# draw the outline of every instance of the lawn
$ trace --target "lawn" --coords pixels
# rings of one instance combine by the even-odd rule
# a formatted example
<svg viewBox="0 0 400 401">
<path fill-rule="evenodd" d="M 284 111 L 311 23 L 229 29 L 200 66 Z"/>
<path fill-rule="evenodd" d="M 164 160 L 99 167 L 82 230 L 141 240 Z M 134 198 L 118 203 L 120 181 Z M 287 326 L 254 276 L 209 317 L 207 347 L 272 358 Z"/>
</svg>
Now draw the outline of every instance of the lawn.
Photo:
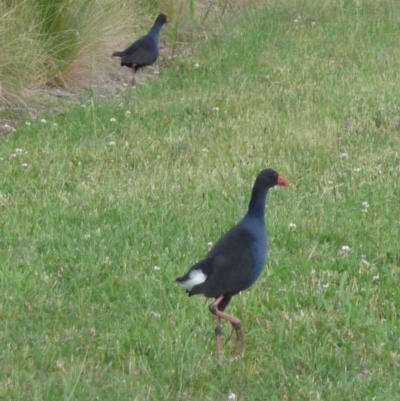
<svg viewBox="0 0 400 401">
<path fill-rule="evenodd" d="M 58 113 L 44 113 L 36 118 L 20 112 L 15 132 L 4 130 L 0 135 L 0 320 L 0 398 L 8 400 L 132 400 L 210 401 L 235 399 L 241 401 L 355 400 L 396 401 L 400 395 L 399 353 L 400 255 L 400 110 L 400 48 L 398 44 L 400 3 L 388 0 L 344 1 L 287 1 L 227 10 L 222 19 L 196 41 L 177 47 L 175 59 L 167 61 L 154 81 L 136 88 L 127 88 L 116 97 L 103 101 L 94 95 Z M 273 188 L 267 198 L 266 215 L 269 239 L 268 262 L 256 285 L 234 298 L 226 311 L 241 319 L 246 339 L 245 357 L 234 359 L 232 342 L 223 347 L 223 366 L 217 366 L 214 339 L 214 320 L 207 307 L 210 301 L 200 297 L 189 298 L 174 280 L 205 255 L 210 245 L 245 214 L 252 185 L 259 170 L 271 166 L 290 181 L 289 189 Z M 224 324 L 224 337 L 230 328 Z"/>
</svg>

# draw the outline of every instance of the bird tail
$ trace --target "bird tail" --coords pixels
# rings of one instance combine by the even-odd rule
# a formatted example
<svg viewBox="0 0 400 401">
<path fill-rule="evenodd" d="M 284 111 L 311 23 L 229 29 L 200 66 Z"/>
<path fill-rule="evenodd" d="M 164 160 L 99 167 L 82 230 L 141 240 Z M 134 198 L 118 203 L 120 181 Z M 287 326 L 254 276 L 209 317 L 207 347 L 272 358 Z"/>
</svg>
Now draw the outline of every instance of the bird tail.
<svg viewBox="0 0 400 401">
<path fill-rule="evenodd" d="M 125 52 L 121 52 L 117 51 L 112 53 L 112 57 L 123 57 L 124 53 Z"/>
</svg>

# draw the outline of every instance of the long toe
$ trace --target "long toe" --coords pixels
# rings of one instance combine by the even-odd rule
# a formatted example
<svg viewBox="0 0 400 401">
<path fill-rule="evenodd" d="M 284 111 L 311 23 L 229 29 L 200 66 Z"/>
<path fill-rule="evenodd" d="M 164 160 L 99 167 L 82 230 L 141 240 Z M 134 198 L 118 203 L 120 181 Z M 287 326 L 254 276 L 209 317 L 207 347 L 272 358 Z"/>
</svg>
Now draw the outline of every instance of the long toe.
<svg viewBox="0 0 400 401">
<path fill-rule="evenodd" d="M 244 354 L 244 346 L 245 344 L 244 339 L 244 335 L 243 331 L 241 327 L 237 327 L 239 328 L 235 328 L 236 332 L 236 341 L 235 346 L 233 352 L 237 357 L 242 357 Z"/>
<path fill-rule="evenodd" d="M 232 324 L 231 329 L 225 341 L 225 345 L 231 340 L 233 333 L 235 330 L 234 326 Z"/>
<path fill-rule="evenodd" d="M 235 356 L 236 359 L 236 357 L 240 357 L 244 355 L 244 335 L 240 322 L 238 322 L 240 323 L 232 324 L 230 332 L 228 336 L 225 341 L 226 345 L 230 340 L 233 334 L 233 332 L 236 332 L 236 339 L 234 347 L 232 352 Z"/>
</svg>

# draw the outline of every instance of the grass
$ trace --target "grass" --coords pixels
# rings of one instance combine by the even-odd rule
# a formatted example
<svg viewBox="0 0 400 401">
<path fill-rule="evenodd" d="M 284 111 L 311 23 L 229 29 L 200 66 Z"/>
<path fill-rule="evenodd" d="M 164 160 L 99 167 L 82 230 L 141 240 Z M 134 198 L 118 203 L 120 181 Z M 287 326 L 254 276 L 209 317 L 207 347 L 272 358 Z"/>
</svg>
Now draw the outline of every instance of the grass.
<svg viewBox="0 0 400 401">
<path fill-rule="evenodd" d="M 93 90 L 98 86 L 106 86 L 107 81 L 115 81 L 115 73 L 111 72 L 110 55 L 116 48 L 122 48 L 149 30 L 157 14 L 161 12 L 167 13 L 170 17 L 169 29 L 163 35 L 164 55 L 173 56 L 178 46 L 199 31 L 205 29 L 204 22 L 211 24 L 213 19 L 223 15 L 227 4 L 227 0 L 217 0 L 213 5 L 203 1 L 189 0 L 157 0 L 147 1 L 137 0 L 114 3 L 106 0 L 43 0 L 39 1 L 10 0 L 0 4 L 0 37 L 2 56 L 0 63 L 0 107 L 13 110 L 17 106 L 29 109 L 42 105 L 47 102 L 41 95 L 46 87 L 57 87 L 81 93 L 83 88 Z M 168 49 L 164 44 L 164 36 L 168 43 Z"/>
<path fill-rule="evenodd" d="M 82 85 L 83 78 L 90 82 L 96 69 L 106 64 L 115 43 L 123 42 L 122 37 L 132 38 L 133 34 L 137 35 L 142 29 L 141 24 L 148 26 L 149 22 L 145 20 L 144 15 L 148 15 L 146 7 L 138 1 L 122 1 L 117 4 L 103 0 L 50 0 L 33 1 L 11 0 L 0 4 L 0 36 L 2 55 L 0 63 L 0 104 L 12 108 L 17 104 L 26 108 L 38 103 L 38 93 L 45 85 L 75 88 Z"/>
<path fill-rule="evenodd" d="M 16 132 L 1 135 L 0 231 L 1 303 L 0 398 L 19 400 L 227 400 L 231 391 L 240 400 L 397 400 L 399 392 L 399 326 L 398 321 L 400 253 L 399 242 L 399 49 L 395 41 L 400 4 L 391 1 L 341 2 L 289 1 L 242 11 L 217 24 L 204 42 L 193 44 L 190 57 L 178 57 L 162 70 L 158 81 L 135 89 L 129 88 L 114 100 L 82 99 L 80 106 L 57 115 L 44 115 L 26 125 L 22 119 Z M 241 318 L 247 339 L 245 357 L 232 362 L 229 344 L 223 349 L 224 366 L 217 367 L 213 335 L 213 320 L 207 308 L 208 301 L 200 297 L 188 298 L 173 280 L 206 254 L 208 246 L 244 214 L 255 174 L 271 165 L 292 182 L 289 189 L 273 188 L 266 203 L 269 238 L 268 264 L 254 288 L 235 297 L 227 311 Z M 350 252 L 341 252 L 342 246 L 350 246 Z"/>
</svg>

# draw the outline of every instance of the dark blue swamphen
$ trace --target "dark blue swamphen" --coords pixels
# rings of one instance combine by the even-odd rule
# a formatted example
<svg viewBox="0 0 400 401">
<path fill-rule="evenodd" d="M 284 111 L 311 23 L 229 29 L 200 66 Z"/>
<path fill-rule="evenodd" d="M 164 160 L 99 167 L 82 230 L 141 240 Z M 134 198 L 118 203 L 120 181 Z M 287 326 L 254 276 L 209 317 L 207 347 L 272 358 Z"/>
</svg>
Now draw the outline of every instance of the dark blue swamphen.
<svg viewBox="0 0 400 401">
<path fill-rule="evenodd" d="M 239 319 L 223 312 L 233 296 L 250 287 L 258 278 L 263 268 L 266 259 L 267 245 L 267 235 L 264 214 L 266 197 L 269 189 L 277 185 L 282 186 L 289 186 L 288 180 L 269 167 L 259 173 L 254 184 L 247 212 L 243 218 L 231 229 L 216 242 L 204 259 L 193 265 L 185 275 L 179 277 L 175 280 L 183 285 L 190 296 L 201 294 L 208 298 L 216 298 L 209 306 L 209 310 L 216 316 L 215 334 L 218 362 L 221 363 L 221 318 L 231 323 L 232 328 L 227 340 L 229 340 L 234 330 L 236 331 L 236 343 L 241 343 L 241 349 L 244 345 L 244 337 Z"/>
<path fill-rule="evenodd" d="M 153 26 L 147 34 L 140 38 L 123 51 L 112 53 L 112 57 L 121 57 L 121 66 L 126 66 L 132 69 L 132 84 L 135 84 L 135 74 L 139 68 L 151 65 L 156 61 L 159 55 L 159 34 L 162 27 L 165 23 L 168 23 L 168 17 L 164 14 L 160 14 L 156 19 Z"/>
</svg>

